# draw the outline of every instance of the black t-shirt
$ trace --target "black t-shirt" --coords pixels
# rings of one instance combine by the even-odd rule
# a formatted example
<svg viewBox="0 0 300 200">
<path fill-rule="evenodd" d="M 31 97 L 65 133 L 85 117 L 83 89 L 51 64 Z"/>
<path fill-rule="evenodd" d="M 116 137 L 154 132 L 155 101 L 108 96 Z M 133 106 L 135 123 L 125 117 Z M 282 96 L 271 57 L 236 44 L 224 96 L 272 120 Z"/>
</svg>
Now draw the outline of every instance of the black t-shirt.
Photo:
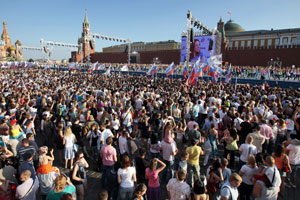
<svg viewBox="0 0 300 200">
<path fill-rule="evenodd" d="M 75 137 L 76 137 L 77 143 L 79 146 L 83 146 L 82 137 L 83 137 L 82 134 L 82 127 L 78 124 L 73 124 L 71 128 L 73 133 L 74 133 Z"/>
<path fill-rule="evenodd" d="M 252 124 L 246 121 L 245 121 L 240 124 L 241 130 L 239 133 L 240 139 L 240 143 L 244 143 L 246 138 L 248 134 L 252 132 Z"/>
</svg>

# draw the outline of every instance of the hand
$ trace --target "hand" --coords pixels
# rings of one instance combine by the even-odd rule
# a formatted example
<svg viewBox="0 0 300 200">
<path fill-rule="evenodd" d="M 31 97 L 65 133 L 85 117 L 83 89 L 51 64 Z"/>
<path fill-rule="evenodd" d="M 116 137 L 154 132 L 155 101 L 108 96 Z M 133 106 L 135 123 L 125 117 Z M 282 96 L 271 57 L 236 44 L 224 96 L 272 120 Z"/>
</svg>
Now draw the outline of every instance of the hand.
<svg viewBox="0 0 300 200">
<path fill-rule="evenodd" d="M 54 150 L 55 149 L 51 149 L 50 152 L 50 154 L 53 154 Z"/>
</svg>

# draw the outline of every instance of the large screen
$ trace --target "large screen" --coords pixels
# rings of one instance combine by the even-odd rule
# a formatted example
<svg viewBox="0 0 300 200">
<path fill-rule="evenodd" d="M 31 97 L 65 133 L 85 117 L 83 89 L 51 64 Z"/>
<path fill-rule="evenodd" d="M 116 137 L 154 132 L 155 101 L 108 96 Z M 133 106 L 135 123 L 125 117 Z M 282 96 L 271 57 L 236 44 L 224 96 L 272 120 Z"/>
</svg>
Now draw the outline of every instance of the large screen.
<svg viewBox="0 0 300 200">
<path fill-rule="evenodd" d="M 190 62 L 196 62 L 199 58 L 200 57 L 201 62 L 206 62 L 207 60 L 211 55 L 211 51 L 209 51 L 209 46 L 210 40 L 213 40 L 214 41 L 213 46 L 212 55 L 215 55 L 215 46 L 216 36 L 196 36 L 194 37 L 194 41 L 190 46 Z M 181 46 L 181 59 L 180 59 L 182 63 L 186 61 L 186 53 L 187 37 L 182 37 Z"/>
</svg>

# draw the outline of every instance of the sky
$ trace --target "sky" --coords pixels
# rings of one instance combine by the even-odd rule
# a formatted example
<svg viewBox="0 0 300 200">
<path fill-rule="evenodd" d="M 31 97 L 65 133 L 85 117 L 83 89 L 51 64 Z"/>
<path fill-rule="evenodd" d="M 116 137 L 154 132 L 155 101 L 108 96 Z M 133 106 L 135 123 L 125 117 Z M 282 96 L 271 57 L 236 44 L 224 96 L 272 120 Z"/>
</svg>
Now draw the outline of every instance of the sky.
<svg viewBox="0 0 300 200">
<path fill-rule="evenodd" d="M 23 46 L 40 47 L 40 39 L 42 38 L 46 40 L 60 42 L 76 44 L 82 32 L 82 25 L 84 18 L 85 9 L 87 9 L 88 18 L 90 23 L 91 32 L 123 38 L 130 38 L 132 42 L 150 42 L 171 40 L 180 41 L 181 33 L 186 30 L 187 19 L 185 14 L 191 9 L 192 15 L 208 27 L 212 29 L 216 27 L 221 15 L 225 22 L 229 20 L 228 10 L 232 12 L 231 18 L 246 30 L 300 28 L 300 0 L 225 0 L 206 1 L 200 0 L 111 0 L 27 0 L 1 0 L 0 13 L 0 34 L 3 30 L 2 22 L 7 21 L 7 29 L 13 44 L 16 40 L 20 40 Z M 70 52 L 77 49 L 54 47 L 51 59 L 68 59 L 72 56 Z M 103 47 L 117 45 L 120 43 L 96 39 L 96 52 L 101 52 Z M 37 59 L 42 58 L 42 54 L 37 51 L 32 51 L 24 50 L 24 59 L 32 58 Z"/>
</svg>

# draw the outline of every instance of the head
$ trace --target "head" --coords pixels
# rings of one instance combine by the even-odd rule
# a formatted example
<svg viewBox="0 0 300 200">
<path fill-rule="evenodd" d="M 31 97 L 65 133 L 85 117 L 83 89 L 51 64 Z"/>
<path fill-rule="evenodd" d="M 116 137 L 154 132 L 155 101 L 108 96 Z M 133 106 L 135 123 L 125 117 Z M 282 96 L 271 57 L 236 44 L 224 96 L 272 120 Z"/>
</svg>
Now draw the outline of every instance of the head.
<svg viewBox="0 0 300 200">
<path fill-rule="evenodd" d="M 253 142 L 253 137 L 252 136 L 248 136 L 246 140 L 248 144 L 252 144 Z"/>
<path fill-rule="evenodd" d="M 185 170 L 182 169 L 178 171 L 176 177 L 179 181 L 184 181 L 186 177 L 186 173 Z"/>
<path fill-rule="evenodd" d="M 194 56 L 199 56 L 200 54 L 200 41 L 197 39 L 195 39 L 194 42 Z"/>
<path fill-rule="evenodd" d="M 222 158 L 221 161 L 221 165 L 224 169 L 225 168 L 227 167 L 229 163 L 227 159 L 226 158 Z"/>
<path fill-rule="evenodd" d="M 77 153 L 76 151 L 75 158 L 75 162 L 80 161 L 84 158 L 84 156 L 83 152 L 79 151 Z"/>
<path fill-rule="evenodd" d="M 143 158 L 146 156 L 146 149 L 142 148 L 139 150 L 140 157 Z"/>
<path fill-rule="evenodd" d="M 70 127 L 68 127 L 67 129 L 66 127 L 64 134 L 66 137 L 70 137 L 72 135 L 72 131 Z"/>
<path fill-rule="evenodd" d="M 189 160 L 188 159 L 189 155 L 187 151 L 182 151 L 181 155 L 180 159 L 181 157 L 181 161 Z"/>
<path fill-rule="evenodd" d="M 29 146 L 29 140 L 26 138 L 25 137 L 22 141 L 22 145 L 25 147 Z"/>
<path fill-rule="evenodd" d="M 284 146 L 280 144 L 277 144 L 275 147 L 275 151 L 274 152 L 276 157 L 281 157 L 284 152 Z"/>
<path fill-rule="evenodd" d="M 229 179 L 229 183 L 234 187 L 239 187 L 242 182 L 242 179 L 239 174 L 235 173 L 234 173 L 230 175 Z"/>
<path fill-rule="evenodd" d="M 30 179 L 31 175 L 31 171 L 29 170 L 25 170 L 21 173 L 20 177 L 20 181 L 24 182 L 25 181 L 29 179 Z"/>
<path fill-rule="evenodd" d="M 106 144 L 108 145 L 112 145 L 113 139 L 111 136 L 106 139 Z"/>
<path fill-rule="evenodd" d="M 55 191 L 59 193 L 60 192 L 61 192 L 65 189 L 67 182 L 67 177 L 66 179 L 65 175 L 61 175 L 63 174 L 59 175 L 58 175 L 54 181 L 54 187 Z"/>
<path fill-rule="evenodd" d="M 269 166 L 272 167 L 274 166 L 275 162 L 274 158 L 271 156 L 270 155 L 266 156 L 266 158 L 264 159 L 264 163 Z"/>
<path fill-rule="evenodd" d="M 157 159 L 153 159 L 150 161 L 149 168 L 149 169 L 153 171 L 156 170 L 157 166 Z"/>
<path fill-rule="evenodd" d="M 130 165 L 131 165 L 129 156 L 125 155 L 122 157 L 122 160 L 121 165 L 123 169 L 126 168 L 130 167 Z"/>
<path fill-rule="evenodd" d="M 146 185 L 142 183 L 143 184 L 138 184 L 135 189 L 133 196 L 134 197 L 140 197 L 144 195 L 145 195 L 145 194 L 147 190 L 147 189 Z"/>
<path fill-rule="evenodd" d="M 247 165 L 248 165 L 252 168 L 254 168 L 256 165 L 256 160 L 254 155 L 249 155 L 248 158 Z"/>
<path fill-rule="evenodd" d="M 60 200 L 73 200 L 73 198 L 71 194 L 67 193 L 63 194 L 60 198 Z"/>
<path fill-rule="evenodd" d="M 27 132 L 26 137 L 29 141 L 33 141 L 34 140 L 34 136 L 33 133 L 28 133 Z"/>
<path fill-rule="evenodd" d="M 204 194 L 206 193 L 206 189 L 205 186 L 202 181 L 198 180 L 194 183 L 194 194 L 199 195 Z"/>
<path fill-rule="evenodd" d="M 47 146 L 43 146 L 39 148 L 39 151 L 40 155 L 43 155 L 48 153 L 48 147 Z"/>
<path fill-rule="evenodd" d="M 98 200 L 107 200 L 108 198 L 108 191 L 104 189 L 101 189 L 99 193 L 98 194 Z"/>
</svg>

